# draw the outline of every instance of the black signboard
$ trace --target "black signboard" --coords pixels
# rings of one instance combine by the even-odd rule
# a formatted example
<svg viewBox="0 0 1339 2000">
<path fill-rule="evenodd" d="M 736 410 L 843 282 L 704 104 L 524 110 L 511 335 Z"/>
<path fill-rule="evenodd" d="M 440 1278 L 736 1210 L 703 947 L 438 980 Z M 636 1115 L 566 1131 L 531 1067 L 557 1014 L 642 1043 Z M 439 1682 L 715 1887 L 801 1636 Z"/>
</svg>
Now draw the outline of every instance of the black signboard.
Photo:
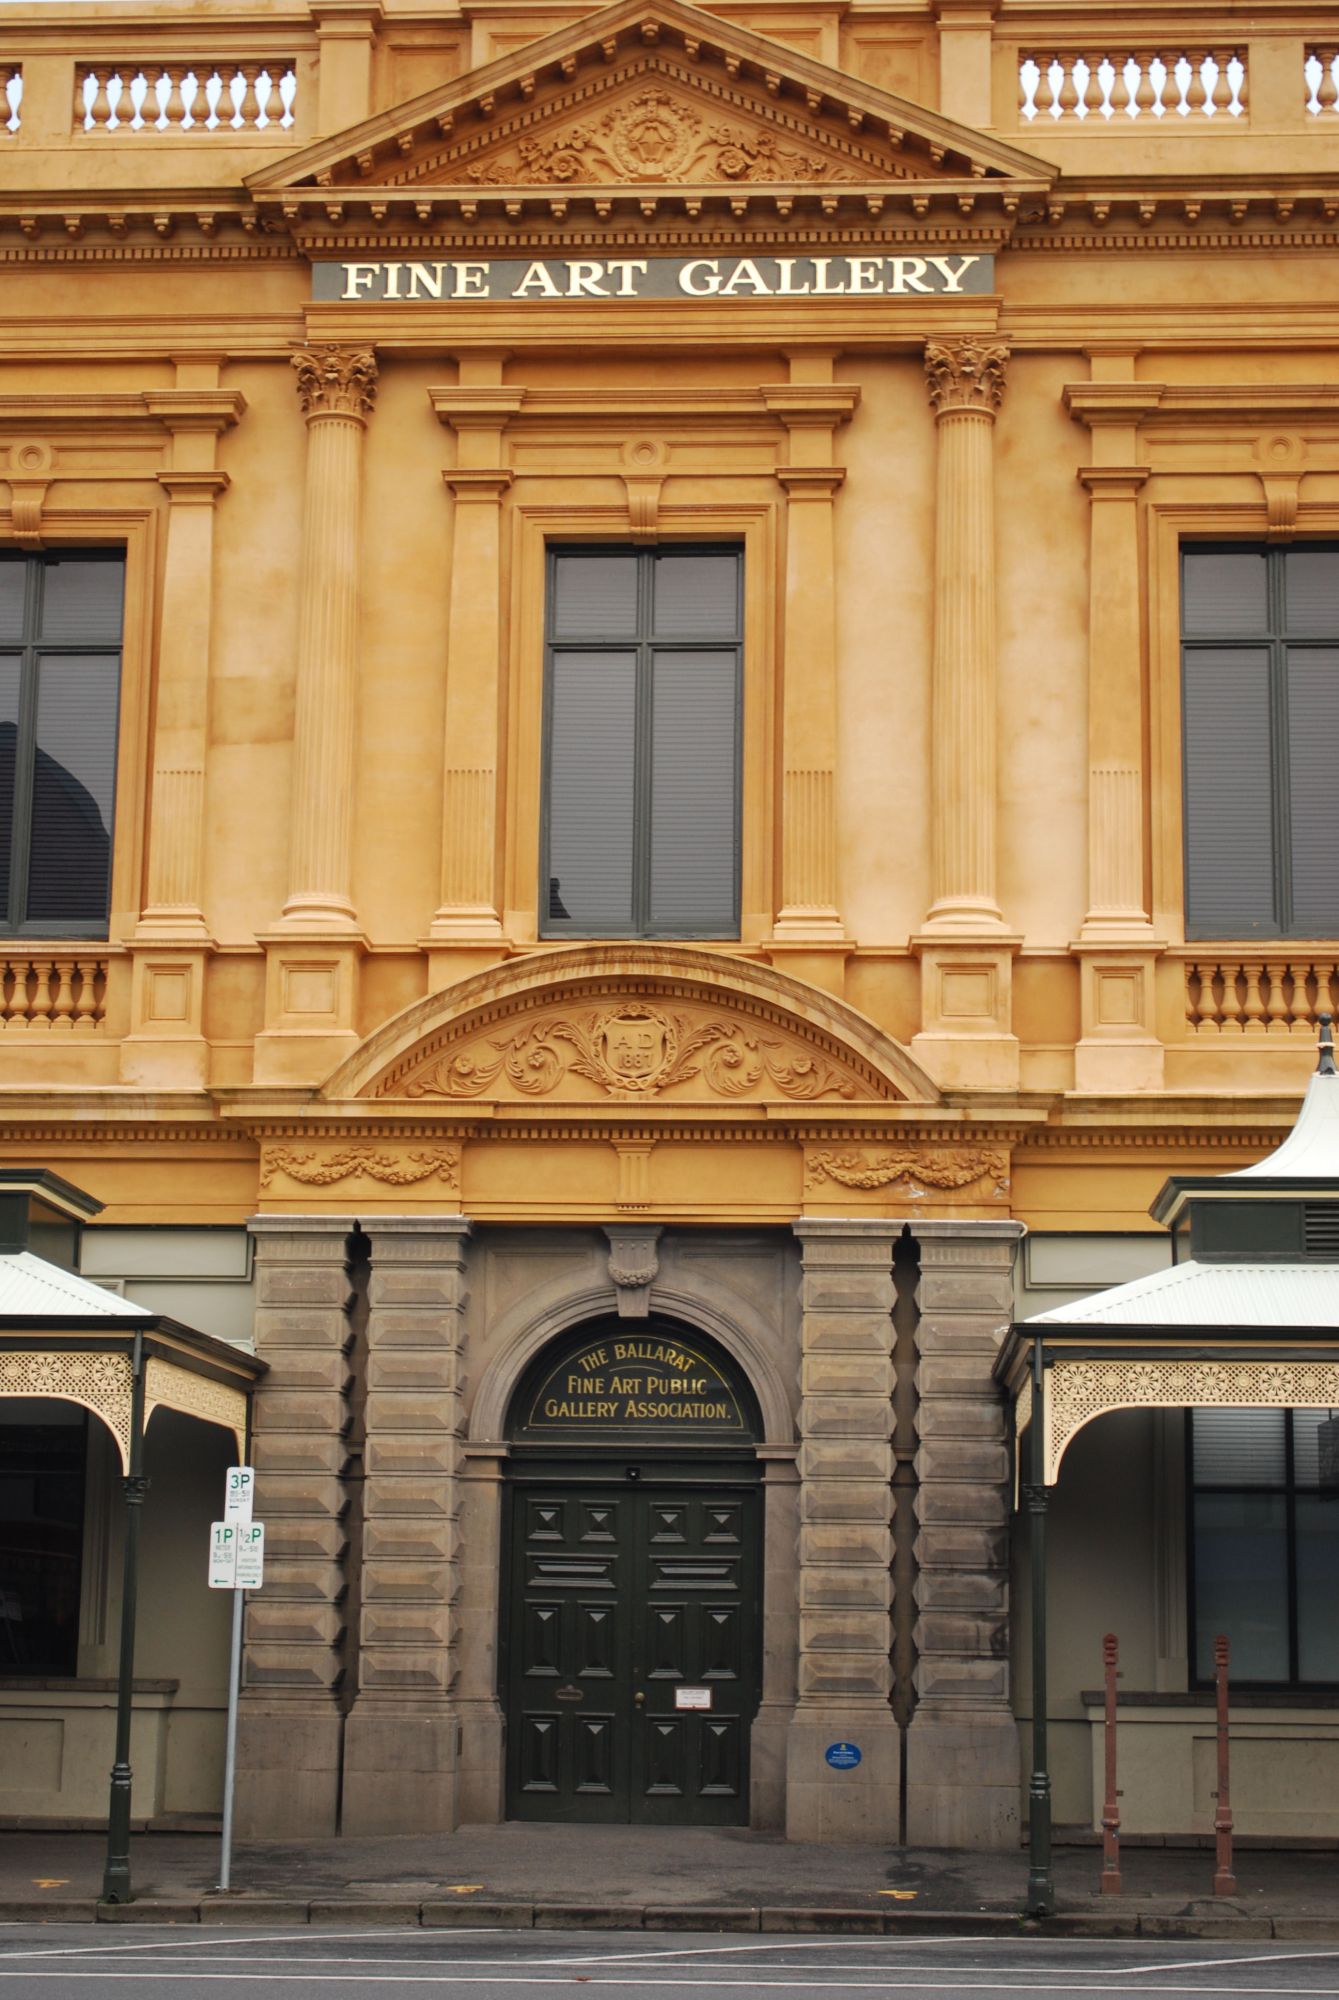
<svg viewBox="0 0 1339 2000">
<path fill-rule="evenodd" d="M 724 1363 L 712 1357 L 707 1343 L 676 1330 L 627 1328 L 615 1323 L 577 1345 L 565 1344 L 560 1358 L 543 1364 L 532 1386 L 523 1392 L 512 1435 L 519 1440 L 598 1443 L 602 1441 L 670 1443 L 706 1440 L 747 1442 L 755 1432 Z"/>
</svg>

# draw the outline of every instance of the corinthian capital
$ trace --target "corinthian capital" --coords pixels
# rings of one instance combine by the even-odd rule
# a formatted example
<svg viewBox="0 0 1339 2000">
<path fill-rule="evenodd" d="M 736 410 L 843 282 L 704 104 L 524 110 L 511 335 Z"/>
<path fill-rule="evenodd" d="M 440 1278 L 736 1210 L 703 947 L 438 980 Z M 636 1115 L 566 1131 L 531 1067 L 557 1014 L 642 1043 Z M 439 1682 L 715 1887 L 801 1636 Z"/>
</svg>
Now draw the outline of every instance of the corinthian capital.
<svg viewBox="0 0 1339 2000">
<path fill-rule="evenodd" d="M 970 339 L 945 343 L 931 342 L 926 345 L 924 361 L 931 405 L 937 415 L 959 410 L 983 411 L 993 417 L 1001 405 L 1009 348 L 1001 343 L 987 343 Z"/>
<path fill-rule="evenodd" d="M 307 418 L 328 414 L 362 417 L 370 412 L 376 393 L 377 366 L 374 351 L 369 348 L 346 350 L 334 344 L 324 344 L 298 351 L 291 359 L 297 374 L 297 386 L 303 413 Z"/>
</svg>

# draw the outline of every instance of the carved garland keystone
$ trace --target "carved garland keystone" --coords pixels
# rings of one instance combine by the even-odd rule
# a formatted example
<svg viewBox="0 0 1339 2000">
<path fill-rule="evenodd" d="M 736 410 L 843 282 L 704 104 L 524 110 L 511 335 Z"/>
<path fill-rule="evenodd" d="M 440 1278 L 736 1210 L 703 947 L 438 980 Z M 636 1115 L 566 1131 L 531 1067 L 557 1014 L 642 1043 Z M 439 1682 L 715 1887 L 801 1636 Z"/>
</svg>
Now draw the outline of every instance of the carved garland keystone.
<svg viewBox="0 0 1339 2000">
<path fill-rule="evenodd" d="M 924 360 L 931 405 L 937 416 L 959 411 L 978 411 L 993 417 L 1001 406 L 1010 351 L 1005 344 L 966 340 L 947 343 L 931 342 L 926 345 Z"/>
<path fill-rule="evenodd" d="M 303 414 L 309 419 L 325 415 L 362 418 L 370 413 L 376 395 L 377 369 L 375 354 L 372 349 L 345 350 L 334 344 L 323 344 L 299 351 L 290 358 L 297 375 L 297 387 Z"/>
</svg>

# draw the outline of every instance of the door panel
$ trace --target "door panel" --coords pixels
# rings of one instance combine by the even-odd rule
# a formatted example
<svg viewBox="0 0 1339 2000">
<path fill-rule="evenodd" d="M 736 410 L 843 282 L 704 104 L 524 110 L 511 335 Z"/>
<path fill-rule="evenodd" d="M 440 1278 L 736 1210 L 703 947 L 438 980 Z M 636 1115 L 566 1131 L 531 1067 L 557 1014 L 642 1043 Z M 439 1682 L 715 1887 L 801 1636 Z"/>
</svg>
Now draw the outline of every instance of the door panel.
<svg viewBox="0 0 1339 2000">
<path fill-rule="evenodd" d="M 748 1729 L 759 1699 L 759 1495 L 756 1489 L 722 1495 L 707 1485 L 659 1490 L 618 1486 L 530 1490 L 518 1483 L 513 1510 L 511 1613 L 507 1683 L 509 1812 L 512 1817 L 646 1823 L 747 1824 Z"/>
</svg>

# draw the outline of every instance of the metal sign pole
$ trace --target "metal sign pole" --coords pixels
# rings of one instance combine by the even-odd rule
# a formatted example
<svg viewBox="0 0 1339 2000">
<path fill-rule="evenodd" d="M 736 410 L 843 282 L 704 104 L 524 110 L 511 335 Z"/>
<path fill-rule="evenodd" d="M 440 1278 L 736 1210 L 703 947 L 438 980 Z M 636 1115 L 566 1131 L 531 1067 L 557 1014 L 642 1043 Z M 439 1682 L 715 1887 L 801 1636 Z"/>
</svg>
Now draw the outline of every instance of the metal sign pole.
<svg viewBox="0 0 1339 2000">
<path fill-rule="evenodd" d="M 245 1590 L 237 1588 L 233 1592 L 223 1805 L 221 1861 L 218 1888 L 223 1893 L 230 1889 L 236 1756 L 236 1744 Z"/>
</svg>

